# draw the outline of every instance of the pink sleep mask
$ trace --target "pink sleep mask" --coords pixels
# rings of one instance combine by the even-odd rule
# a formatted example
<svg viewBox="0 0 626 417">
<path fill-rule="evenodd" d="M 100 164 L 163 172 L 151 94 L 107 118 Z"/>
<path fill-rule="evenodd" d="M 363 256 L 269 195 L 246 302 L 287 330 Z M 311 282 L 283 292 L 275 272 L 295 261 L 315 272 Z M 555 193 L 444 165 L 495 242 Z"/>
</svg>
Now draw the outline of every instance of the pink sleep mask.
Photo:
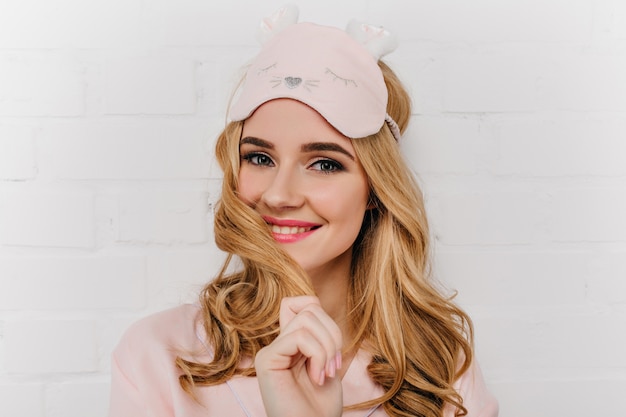
<svg viewBox="0 0 626 417">
<path fill-rule="evenodd" d="M 380 68 L 377 64 L 378 58 L 396 48 L 395 39 L 385 30 L 356 22 L 351 22 L 347 32 L 336 28 L 307 23 L 297 23 L 297 9 L 285 8 L 262 22 L 260 35 L 263 46 L 260 52 L 253 60 L 247 71 L 244 82 L 231 107 L 229 115 L 232 121 L 246 120 L 262 103 L 279 98 L 291 98 L 306 104 L 318 112 L 341 133 L 350 138 L 361 138 L 377 133 L 386 120 L 398 140 L 400 135 L 396 124 L 386 113 L 388 94 Z"/>
</svg>

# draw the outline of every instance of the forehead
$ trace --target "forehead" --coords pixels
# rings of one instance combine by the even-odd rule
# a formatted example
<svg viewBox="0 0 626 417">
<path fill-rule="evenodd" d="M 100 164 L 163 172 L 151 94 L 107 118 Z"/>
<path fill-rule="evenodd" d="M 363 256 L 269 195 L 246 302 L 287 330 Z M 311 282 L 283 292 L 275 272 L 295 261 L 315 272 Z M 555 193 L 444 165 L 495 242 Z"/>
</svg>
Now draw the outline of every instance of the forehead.
<svg viewBox="0 0 626 417">
<path fill-rule="evenodd" d="M 336 142 L 353 151 L 352 141 L 340 133 L 317 112 L 307 105 L 292 99 L 276 99 L 267 102 L 260 106 L 244 123 L 242 137 L 253 136 L 281 145 L 295 144 L 299 145 L 308 142 Z"/>
</svg>

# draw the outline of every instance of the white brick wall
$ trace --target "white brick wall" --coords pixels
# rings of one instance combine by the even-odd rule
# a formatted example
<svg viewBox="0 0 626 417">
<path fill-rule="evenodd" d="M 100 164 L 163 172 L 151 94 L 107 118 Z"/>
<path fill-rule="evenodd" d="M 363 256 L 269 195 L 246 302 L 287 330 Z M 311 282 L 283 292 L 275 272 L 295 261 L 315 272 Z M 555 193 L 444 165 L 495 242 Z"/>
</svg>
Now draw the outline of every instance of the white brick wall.
<svg viewBox="0 0 626 417">
<path fill-rule="evenodd" d="M 109 356 L 122 331 L 139 316 L 193 299 L 197 289 L 216 272 L 222 258 L 212 242 L 212 206 L 219 192 L 219 171 L 211 154 L 215 136 L 223 122 L 225 106 L 240 69 L 256 49 L 253 30 L 259 18 L 284 2 L 174 0 L 0 0 L 0 417 L 103 417 L 107 408 Z M 402 146 L 425 191 L 435 242 L 435 271 L 438 278 L 459 291 L 458 301 L 475 317 L 478 353 L 491 389 L 499 397 L 503 417 L 623 415 L 621 399 L 626 391 L 626 144 L 626 2 L 619 0 L 349 0 L 300 0 L 301 18 L 342 27 L 351 17 L 384 25 L 398 34 L 401 48 L 387 58 L 413 93 L 413 123 Z"/>
<path fill-rule="evenodd" d="M 75 190 L 69 190 L 67 186 L 59 187 L 52 185 L 41 187 L 34 184 L 25 184 L 21 187 L 16 184 L 9 184 L 0 191 L 0 244 L 10 246 L 42 247 L 57 248 L 63 247 L 80 248 L 93 248 L 95 233 L 94 226 L 94 194 L 78 185 Z"/>
</svg>

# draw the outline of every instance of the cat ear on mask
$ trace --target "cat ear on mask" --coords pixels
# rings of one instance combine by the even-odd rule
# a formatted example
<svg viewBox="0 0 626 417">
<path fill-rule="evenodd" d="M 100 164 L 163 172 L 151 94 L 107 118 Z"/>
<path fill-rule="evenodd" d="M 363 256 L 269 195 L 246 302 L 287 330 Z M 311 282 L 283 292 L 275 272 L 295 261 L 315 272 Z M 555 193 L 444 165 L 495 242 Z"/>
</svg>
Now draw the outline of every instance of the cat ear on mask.
<svg viewBox="0 0 626 417">
<path fill-rule="evenodd" d="M 394 51 L 398 45 L 398 41 L 396 36 L 382 27 L 368 24 L 354 20 L 353 20 L 348 23 L 346 31 L 351 37 L 363 45 L 371 54 L 377 60 Z"/>
<path fill-rule="evenodd" d="M 299 15 L 299 10 L 297 6 L 293 4 L 287 4 L 275 12 L 270 16 L 262 19 L 257 30 L 256 36 L 258 41 L 262 45 L 281 31 L 291 25 L 297 23 Z"/>
</svg>

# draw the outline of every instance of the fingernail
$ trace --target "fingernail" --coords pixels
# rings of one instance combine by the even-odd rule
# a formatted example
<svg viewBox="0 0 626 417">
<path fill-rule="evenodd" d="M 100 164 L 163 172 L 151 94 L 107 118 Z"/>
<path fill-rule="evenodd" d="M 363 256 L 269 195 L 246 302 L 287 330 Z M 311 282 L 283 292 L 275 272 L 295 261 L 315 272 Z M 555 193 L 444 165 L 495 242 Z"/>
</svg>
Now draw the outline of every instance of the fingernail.
<svg viewBox="0 0 626 417">
<path fill-rule="evenodd" d="M 341 369 L 342 365 L 342 355 L 341 351 L 339 351 L 336 353 L 335 360 L 336 369 Z"/>
<path fill-rule="evenodd" d="M 328 375 L 330 378 L 334 378 L 335 377 L 336 369 L 336 361 L 334 360 L 330 360 L 327 366 L 328 370 Z"/>
<path fill-rule="evenodd" d="M 325 374 L 326 374 L 325 370 L 322 370 L 320 373 L 319 381 L 319 385 L 323 385 L 325 380 Z"/>
</svg>

